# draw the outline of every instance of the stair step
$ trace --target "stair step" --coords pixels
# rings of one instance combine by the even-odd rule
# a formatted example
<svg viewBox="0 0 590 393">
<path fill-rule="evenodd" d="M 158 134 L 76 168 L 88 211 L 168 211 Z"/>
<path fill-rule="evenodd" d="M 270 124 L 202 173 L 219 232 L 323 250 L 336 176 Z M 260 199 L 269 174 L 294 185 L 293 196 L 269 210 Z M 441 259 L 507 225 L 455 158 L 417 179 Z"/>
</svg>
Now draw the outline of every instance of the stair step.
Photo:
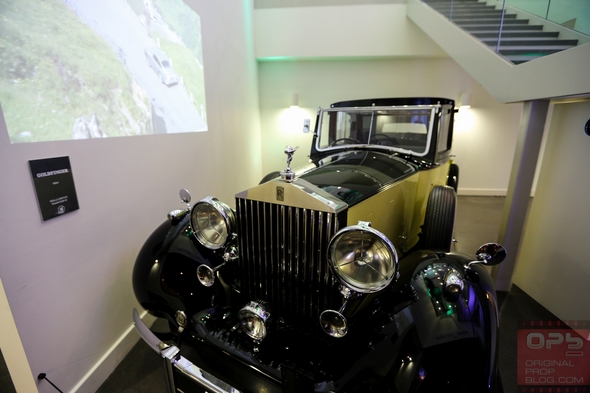
<svg viewBox="0 0 590 393">
<path fill-rule="evenodd" d="M 484 3 L 479 3 L 471 5 L 454 4 L 452 5 L 441 5 L 429 4 L 427 3 L 430 7 L 436 10 L 444 9 L 471 10 L 475 11 L 484 10 L 495 10 L 496 6 L 491 5 L 487 5 Z"/>
<path fill-rule="evenodd" d="M 441 12 L 442 15 L 449 17 L 453 20 L 459 19 L 464 20 L 471 20 L 475 21 L 491 19 L 495 20 L 499 20 L 503 17 L 501 13 L 460 13 L 453 10 L 453 12 L 443 13 Z M 517 20 L 517 14 L 505 14 L 504 17 L 505 20 Z"/>
<path fill-rule="evenodd" d="M 512 47 L 517 46 L 529 46 L 533 47 L 544 46 L 564 46 L 568 48 L 571 47 L 576 46 L 579 40 L 568 40 L 548 39 L 538 38 L 540 39 L 528 38 L 524 39 L 520 38 L 502 38 L 500 42 L 502 47 L 504 46 L 508 46 Z M 497 39 L 484 39 L 480 40 L 488 45 L 497 45 Z"/>
<path fill-rule="evenodd" d="M 539 58 L 546 56 L 544 55 L 531 54 L 527 55 L 510 55 L 504 56 L 505 58 L 509 60 L 516 65 L 524 63 Z"/>
<path fill-rule="evenodd" d="M 540 55 L 542 54 L 546 55 L 562 51 L 572 47 L 555 46 L 533 47 L 525 46 L 517 47 L 519 46 L 511 47 L 507 47 L 500 45 L 499 53 L 505 56 L 508 55 L 538 54 Z"/>
<path fill-rule="evenodd" d="M 431 4 L 438 4 L 436 5 L 445 4 L 460 4 L 464 5 L 475 4 L 486 4 L 484 3 L 480 3 L 479 1 L 475 0 L 459 1 L 439 0 L 429 0 L 424 2 L 430 5 Z"/>
<path fill-rule="evenodd" d="M 502 14 L 502 10 L 488 9 L 476 10 L 466 9 L 448 8 L 443 9 L 434 9 L 440 13 L 449 14 L 452 10 L 452 14 L 463 15 L 485 16 L 487 15 L 494 16 Z M 511 14 L 515 17 L 517 15 Z"/>
<path fill-rule="evenodd" d="M 475 24 L 479 25 L 488 24 L 495 24 L 499 25 L 501 20 L 500 18 L 479 19 L 475 20 L 471 19 L 461 19 L 453 18 L 452 20 L 455 24 L 462 25 L 468 25 Z M 503 21 L 503 25 L 526 25 L 529 23 L 529 19 L 506 19 Z"/>
<path fill-rule="evenodd" d="M 452 12 L 453 15 L 473 15 L 482 16 L 486 15 L 495 16 L 499 16 L 502 14 L 502 10 L 490 9 L 470 9 L 448 8 L 442 9 L 433 9 L 438 12 L 444 14 L 448 14 Z M 516 14 L 505 13 L 508 15 L 512 15 L 508 17 L 516 17 Z"/>
<path fill-rule="evenodd" d="M 559 36 L 559 32 L 550 32 L 531 30 L 526 31 L 508 32 L 502 32 L 501 39 L 510 38 L 527 38 L 531 39 L 542 38 L 556 38 Z M 498 38 L 498 31 L 491 30 L 489 31 L 477 31 L 470 34 L 482 40 L 489 38 Z"/>
<path fill-rule="evenodd" d="M 479 24 L 473 25 L 461 25 L 460 27 L 465 30 L 469 32 L 492 32 L 499 33 L 499 23 L 496 24 L 492 24 L 484 25 Z M 502 32 L 513 32 L 538 31 L 542 31 L 543 27 L 542 25 L 503 25 Z"/>
<path fill-rule="evenodd" d="M 485 8 L 490 9 L 494 9 L 497 7 L 494 5 L 489 5 L 484 2 L 474 2 L 468 3 L 460 2 L 448 3 L 450 2 L 445 3 L 441 2 L 434 3 L 430 2 L 426 2 L 424 3 L 433 8 L 452 8 L 474 9 Z"/>
</svg>

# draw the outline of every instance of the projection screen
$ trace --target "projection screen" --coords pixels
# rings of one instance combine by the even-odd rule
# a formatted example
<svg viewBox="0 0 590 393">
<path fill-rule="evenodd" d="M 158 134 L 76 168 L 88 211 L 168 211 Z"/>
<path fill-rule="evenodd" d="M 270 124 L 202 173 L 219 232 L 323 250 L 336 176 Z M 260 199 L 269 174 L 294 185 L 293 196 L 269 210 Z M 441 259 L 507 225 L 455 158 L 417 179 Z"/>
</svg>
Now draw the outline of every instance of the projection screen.
<svg viewBox="0 0 590 393">
<path fill-rule="evenodd" d="M 11 143 L 82 139 L 140 135 L 207 131 L 206 109 L 200 21 L 199 15 L 180 0 L 1 0 L 0 8 L 0 100 Z"/>
</svg>

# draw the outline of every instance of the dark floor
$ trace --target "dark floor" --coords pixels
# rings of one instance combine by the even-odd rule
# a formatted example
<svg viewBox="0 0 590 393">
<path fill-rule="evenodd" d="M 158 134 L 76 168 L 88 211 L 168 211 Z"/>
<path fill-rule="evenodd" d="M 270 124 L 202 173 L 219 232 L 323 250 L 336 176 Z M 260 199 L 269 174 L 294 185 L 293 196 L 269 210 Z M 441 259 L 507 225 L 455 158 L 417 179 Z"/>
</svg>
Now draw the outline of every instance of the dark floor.
<svg viewBox="0 0 590 393">
<path fill-rule="evenodd" d="M 500 352 L 499 365 L 506 393 L 513 393 L 517 392 L 516 355 L 517 322 L 523 320 L 557 319 L 555 317 L 517 287 L 513 286 L 509 293 L 499 293 L 498 297 L 500 301 Z M 504 197 L 479 197 L 459 196 L 458 201 L 456 226 L 455 230 L 457 240 L 454 246 L 455 250 L 473 256 L 479 246 L 487 242 L 496 241 L 504 202 Z M 144 342 L 140 340 L 115 370 L 99 390 L 99 393 L 128 393 L 132 392 L 151 393 L 160 393 L 166 391 L 164 383 L 161 359 Z M 0 392 L 11 392 L 0 385 Z"/>
<path fill-rule="evenodd" d="M 0 392 L 5 393 L 16 393 L 16 391 L 7 368 L 4 358 L 0 350 Z"/>
</svg>

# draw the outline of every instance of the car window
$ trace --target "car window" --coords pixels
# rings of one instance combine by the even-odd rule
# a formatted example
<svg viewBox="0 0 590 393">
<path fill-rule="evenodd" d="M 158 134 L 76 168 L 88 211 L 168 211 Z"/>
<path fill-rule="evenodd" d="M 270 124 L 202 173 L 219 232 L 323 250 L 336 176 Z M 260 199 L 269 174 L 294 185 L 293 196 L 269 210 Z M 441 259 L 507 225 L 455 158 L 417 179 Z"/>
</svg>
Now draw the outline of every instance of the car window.
<svg viewBox="0 0 590 393">
<path fill-rule="evenodd" d="M 442 110 L 439 125 L 439 132 L 437 146 L 437 151 L 440 152 L 445 151 L 451 149 L 452 139 L 452 135 L 449 135 L 450 126 L 449 124 L 451 120 L 450 111 L 452 109 Z"/>
<path fill-rule="evenodd" d="M 327 150 L 348 145 L 371 145 L 395 150 L 421 156 L 428 152 L 432 133 L 433 120 L 436 110 L 435 106 L 408 106 L 400 108 L 382 107 L 376 107 L 368 109 L 356 108 L 333 108 L 322 110 L 320 116 L 318 146 L 318 150 Z"/>
</svg>

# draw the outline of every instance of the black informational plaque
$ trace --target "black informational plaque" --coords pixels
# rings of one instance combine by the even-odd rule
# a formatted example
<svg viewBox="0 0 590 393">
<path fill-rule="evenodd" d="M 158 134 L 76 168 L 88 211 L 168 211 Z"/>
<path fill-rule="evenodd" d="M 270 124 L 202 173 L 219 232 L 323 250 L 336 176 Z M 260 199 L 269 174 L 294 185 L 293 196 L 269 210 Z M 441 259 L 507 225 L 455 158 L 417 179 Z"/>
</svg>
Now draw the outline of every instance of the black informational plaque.
<svg viewBox="0 0 590 393">
<path fill-rule="evenodd" d="M 29 164 L 43 221 L 77 210 L 79 208 L 69 157 L 52 158 L 35 160 L 30 160 Z"/>
</svg>

